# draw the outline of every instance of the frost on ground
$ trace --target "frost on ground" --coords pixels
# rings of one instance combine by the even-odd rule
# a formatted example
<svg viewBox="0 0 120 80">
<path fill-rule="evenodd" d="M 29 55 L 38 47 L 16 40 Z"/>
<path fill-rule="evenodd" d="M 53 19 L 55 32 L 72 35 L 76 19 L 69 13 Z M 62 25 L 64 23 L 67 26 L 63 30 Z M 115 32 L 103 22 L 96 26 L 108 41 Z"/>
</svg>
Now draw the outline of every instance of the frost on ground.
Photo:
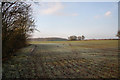
<svg viewBox="0 0 120 80">
<path fill-rule="evenodd" d="M 113 41 L 111 40 L 109 41 L 69 41 L 51 42 L 42 43 L 36 42 L 38 43 L 32 43 L 32 45 L 28 47 L 22 49 L 17 52 L 15 56 L 11 56 L 13 57 L 9 60 L 4 61 L 2 65 L 3 65 L 3 75 L 2 73 L 3 78 L 101 78 L 99 77 L 106 78 L 117 78 L 118 76 L 118 50 L 117 41 Z"/>
</svg>

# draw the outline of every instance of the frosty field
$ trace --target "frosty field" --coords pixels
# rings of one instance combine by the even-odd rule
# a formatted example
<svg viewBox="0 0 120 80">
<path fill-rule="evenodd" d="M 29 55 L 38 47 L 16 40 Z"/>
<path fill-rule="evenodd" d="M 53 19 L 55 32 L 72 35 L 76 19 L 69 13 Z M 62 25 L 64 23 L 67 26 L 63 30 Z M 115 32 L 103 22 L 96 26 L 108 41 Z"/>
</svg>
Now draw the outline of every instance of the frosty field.
<svg viewBox="0 0 120 80">
<path fill-rule="evenodd" d="M 12 58 L 3 62 L 2 64 L 3 66 L 3 74 L 2 74 L 4 78 L 22 78 L 20 77 L 27 78 L 102 78 L 117 78 L 118 76 L 118 51 L 119 53 L 118 46 L 118 40 L 92 40 L 90 41 L 45 41 L 39 42 L 41 41 L 35 41 L 29 42 L 31 45 L 22 49 L 21 48 L 18 52 L 17 51 L 15 56 L 12 56 Z"/>
</svg>

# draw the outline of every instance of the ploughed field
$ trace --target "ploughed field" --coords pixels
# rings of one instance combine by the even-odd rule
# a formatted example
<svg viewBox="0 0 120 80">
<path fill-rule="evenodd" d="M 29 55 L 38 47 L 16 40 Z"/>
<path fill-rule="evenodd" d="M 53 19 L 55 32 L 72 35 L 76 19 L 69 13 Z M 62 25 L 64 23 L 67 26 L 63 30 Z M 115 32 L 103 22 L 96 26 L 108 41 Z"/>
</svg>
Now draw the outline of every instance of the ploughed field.
<svg viewBox="0 0 120 80">
<path fill-rule="evenodd" d="M 47 41 L 39 42 L 41 41 L 30 42 L 32 45 L 29 46 L 19 50 L 15 55 L 16 56 L 12 56 L 11 59 L 4 61 L 2 65 L 3 65 L 3 75 L 2 73 L 3 78 L 117 78 L 118 76 L 118 51 L 119 53 L 118 46 L 118 40 L 93 40 L 89 41 Z"/>
</svg>

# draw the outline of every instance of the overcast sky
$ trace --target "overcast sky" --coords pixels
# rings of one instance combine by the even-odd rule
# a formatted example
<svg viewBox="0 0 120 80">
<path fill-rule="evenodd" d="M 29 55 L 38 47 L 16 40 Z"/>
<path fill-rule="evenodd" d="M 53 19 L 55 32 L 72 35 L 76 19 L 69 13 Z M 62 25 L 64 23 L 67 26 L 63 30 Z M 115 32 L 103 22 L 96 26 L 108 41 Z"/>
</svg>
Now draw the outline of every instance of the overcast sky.
<svg viewBox="0 0 120 80">
<path fill-rule="evenodd" d="M 89 39 L 98 38 L 115 38 L 117 33 L 118 27 L 118 6 L 117 2 L 56 2 L 41 2 L 39 3 L 31 3 L 32 5 L 33 12 L 33 16 L 35 19 L 35 23 L 38 30 L 40 30 L 40 32 L 35 31 L 32 35 L 34 35 L 31 37 L 57 37 L 68 38 L 68 36 L 74 35 L 79 36 L 83 35 L 87 38 Z"/>
</svg>

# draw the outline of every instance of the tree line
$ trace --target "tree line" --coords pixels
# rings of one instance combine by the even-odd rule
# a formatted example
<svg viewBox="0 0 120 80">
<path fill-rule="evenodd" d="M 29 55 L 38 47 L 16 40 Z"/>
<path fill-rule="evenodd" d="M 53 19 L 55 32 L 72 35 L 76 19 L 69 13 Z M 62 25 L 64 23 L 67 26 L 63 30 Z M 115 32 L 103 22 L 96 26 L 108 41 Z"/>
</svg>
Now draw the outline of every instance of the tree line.
<svg viewBox="0 0 120 80">
<path fill-rule="evenodd" d="M 73 41 L 80 40 L 84 40 L 85 38 L 85 36 L 84 35 L 80 36 L 78 36 L 78 37 L 74 35 L 75 36 L 72 36 L 68 37 L 68 40 Z M 120 38 L 120 31 L 119 29 L 116 35 L 118 38 L 119 40 Z"/>
<path fill-rule="evenodd" d="M 85 38 L 85 36 L 83 35 L 81 36 L 76 37 L 78 36 L 72 36 L 68 37 L 68 40 L 72 41 L 77 40 L 84 40 Z"/>
<path fill-rule="evenodd" d="M 2 18 L 2 55 L 3 57 L 7 57 L 13 55 L 14 52 L 18 50 L 18 49 L 23 47 L 27 45 L 26 39 L 27 41 L 27 39 L 33 31 L 35 27 L 34 22 L 34 18 L 33 20 L 32 15 L 30 5 L 24 2 L 2 2 L 1 6 Z"/>
</svg>

